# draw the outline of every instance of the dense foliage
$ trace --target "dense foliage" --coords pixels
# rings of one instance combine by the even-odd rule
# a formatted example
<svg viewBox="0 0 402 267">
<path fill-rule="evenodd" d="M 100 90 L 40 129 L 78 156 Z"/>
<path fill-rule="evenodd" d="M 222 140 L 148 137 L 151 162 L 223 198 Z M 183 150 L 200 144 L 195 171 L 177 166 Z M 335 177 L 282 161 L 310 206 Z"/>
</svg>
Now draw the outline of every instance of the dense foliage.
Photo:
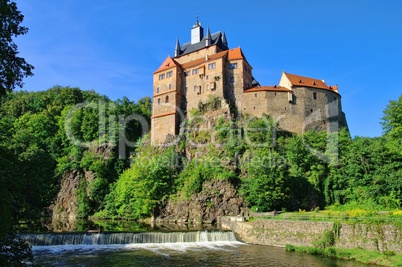
<svg viewBox="0 0 402 267">
<path fill-rule="evenodd" d="M 27 223 L 45 215 L 44 209 L 51 205 L 59 189 L 61 178 L 67 173 L 74 171 L 81 173 L 82 180 L 80 189 L 83 193 L 79 199 L 79 211 L 81 216 L 87 216 L 102 208 L 104 196 L 109 193 L 109 185 L 117 180 L 121 172 L 129 166 L 129 160 L 127 156 L 134 149 L 125 145 L 136 141 L 141 134 L 142 125 L 136 120 L 125 120 L 129 115 L 136 114 L 149 123 L 150 111 L 150 98 L 143 98 L 137 104 L 127 99 L 113 101 L 92 91 L 82 91 L 77 88 L 61 87 L 57 86 L 46 91 L 34 92 L 28 92 L 22 91 L 8 94 L 0 107 L 0 203 L 1 225 L 0 230 L 2 235 L 11 230 L 10 226 L 14 223 L 23 221 Z M 93 179 L 87 182 L 82 174 L 92 172 Z M 116 140 L 124 140 L 121 144 Z"/>
<path fill-rule="evenodd" d="M 22 78 L 33 75 L 33 66 L 27 63 L 24 58 L 18 56 L 18 48 L 12 39 L 15 37 L 26 34 L 29 30 L 25 27 L 20 25 L 22 22 L 24 17 L 18 9 L 16 4 L 14 1 L 6 0 L 0 0 L 0 63 L 0 100 L 6 93 L 12 91 L 16 86 L 23 87 Z"/>
<path fill-rule="evenodd" d="M 391 101 L 384 113 L 385 136 L 375 138 L 357 137 L 352 139 L 345 128 L 336 133 L 317 132 L 311 131 L 300 136 L 280 131 L 274 121 L 267 116 L 256 118 L 245 117 L 241 120 L 235 120 L 223 115 L 216 119 L 207 116 L 210 110 L 201 109 L 190 111 L 192 118 L 185 122 L 185 126 L 178 143 L 173 146 L 151 147 L 146 137 L 133 160 L 134 165 L 121 176 L 106 199 L 106 209 L 98 215 L 139 218 L 152 215 L 154 209 L 168 198 L 188 198 L 202 191 L 204 182 L 213 179 L 229 180 L 239 191 L 253 210 L 264 211 L 275 210 L 311 210 L 333 205 L 350 205 L 370 207 L 376 209 L 393 210 L 401 207 L 402 173 L 402 157 L 393 142 L 400 141 L 394 134 L 402 125 L 398 118 L 402 103 Z M 139 162 L 147 162 L 148 164 L 136 164 Z"/>
</svg>

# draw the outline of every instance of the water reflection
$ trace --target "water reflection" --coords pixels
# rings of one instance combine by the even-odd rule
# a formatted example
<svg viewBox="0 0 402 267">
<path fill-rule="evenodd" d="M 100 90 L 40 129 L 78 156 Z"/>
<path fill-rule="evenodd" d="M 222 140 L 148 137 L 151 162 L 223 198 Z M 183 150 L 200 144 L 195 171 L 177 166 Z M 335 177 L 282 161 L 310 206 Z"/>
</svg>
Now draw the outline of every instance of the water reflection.
<svg viewBox="0 0 402 267">
<path fill-rule="evenodd" d="M 36 262 L 39 266 L 117 266 L 164 266 L 168 267 L 173 266 L 256 266 L 279 267 L 303 266 L 314 267 L 323 266 L 336 267 L 357 267 L 366 266 L 355 262 L 344 261 L 325 257 L 315 256 L 294 252 L 287 252 L 282 248 L 266 246 L 249 245 L 237 243 L 232 244 L 218 243 L 214 244 L 194 243 L 187 244 L 179 243 L 170 243 L 166 244 L 140 244 L 123 246 L 101 247 L 97 249 L 82 247 L 72 250 L 63 250 L 54 248 L 34 250 Z"/>
</svg>

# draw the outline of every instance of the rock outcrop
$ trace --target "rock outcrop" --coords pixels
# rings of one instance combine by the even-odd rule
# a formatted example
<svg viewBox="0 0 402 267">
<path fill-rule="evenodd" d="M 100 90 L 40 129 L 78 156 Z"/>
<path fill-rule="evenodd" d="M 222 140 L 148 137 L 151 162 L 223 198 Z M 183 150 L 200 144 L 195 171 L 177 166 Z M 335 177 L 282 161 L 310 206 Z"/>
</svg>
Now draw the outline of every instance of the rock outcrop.
<svg viewBox="0 0 402 267">
<path fill-rule="evenodd" d="M 246 204 L 243 198 L 238 195 L 237 191 L 230 182 L 222 180 L 213 180 L 204 182 L 203 189 L 200 193 L 191 195 L 191 199 L 177 200 L 170 200 L 162 207 L 156 211 L 155 223 L 182 223 L 195 225 L 219 223 L 220 217 L 229 215 L 234 216 L 241 215 L 247 211 Z"/>
<path fill-rule="evenodd" d="M 66 173 L 62 176 L 60 189 L 53 204 L 49 207 L 52 218 L 50 226 L 47 227 L 53 230 L 74 230 L 72 226 L 76 218 L 77 206 L 77 197 L 76 192 L 79 187 L 80 179 L 80 171 L 71 171 Z"/>
</svg>

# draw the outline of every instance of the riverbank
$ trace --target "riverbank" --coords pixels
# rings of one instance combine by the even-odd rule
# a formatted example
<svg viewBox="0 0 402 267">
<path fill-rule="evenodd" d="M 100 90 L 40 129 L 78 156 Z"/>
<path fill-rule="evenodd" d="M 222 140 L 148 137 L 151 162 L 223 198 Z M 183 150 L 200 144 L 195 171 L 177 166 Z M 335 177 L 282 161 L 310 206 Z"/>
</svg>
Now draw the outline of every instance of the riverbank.
<svg viewBox="0 0 402 267">
<path fill-rule="evenodd" d="M 265 245 L 283 247 L 287 247 L 289 251 L 297 251 L 323 255 L 345 259 L 352 259 L 366 263 L 389 266 L 402 266 L 402 251 L 401 228 L 395 225 L 378 224 L 346 223 L 305 221 L 274 220 L 264 219 L 255 219 L 249 222 L 245 221 L 240 217 L 223 217 L 220 221 L 222 229 L 228 230 L 232 230 L 240 241 L 251 244 Z"/>
<path fill-rule="evenodd" d="M 349 249 L 333 247 L 325 248 L 308 247 L 304 246 L 296 247 L 298 246 L 286 245 L 286 251 L 293 252 L 298 252 L 307 253 L 311 255 L 319 255 L 346 260 L 352 260 L 360 262 L 366 264 L 370 265 L 391 266 L 402 266 L 402 254 L 396 254 L 391 251 L 377 252 L 379 251 L 370 251 L 359 248 L 353 249 Z"/>
</svg>

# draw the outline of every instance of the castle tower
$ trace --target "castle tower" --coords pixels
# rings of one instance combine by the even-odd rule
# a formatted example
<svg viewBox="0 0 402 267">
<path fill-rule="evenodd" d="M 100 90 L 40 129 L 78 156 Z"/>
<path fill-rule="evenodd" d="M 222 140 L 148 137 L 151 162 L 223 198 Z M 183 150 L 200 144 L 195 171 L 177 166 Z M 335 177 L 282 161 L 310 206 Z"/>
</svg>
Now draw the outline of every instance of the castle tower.
<svg viewBox="0 0 402 267">
<path fill-rule="evenodd" d="M 195 44 L 200 42 L 203 38 L 203 29 L 201 25 L 198 20 L 198 16 L 196 22 L 196 23 L 191 30 L 191 44 Z"/>
<path fill-rule="evenodd" d="M 169 56 L 154 73 L 153 77 L 154 83 L 153 98 L 151 124 L 151 140 L 154 145 L 165 141 L 167 135 L 172 135 L 174 136 L 178 134 L 180 122 L 183 120 L 181 110 L 182 97 L 181 86 L 181 82 L 182 72 L 179 64 L 178 64 Z"/>
</svg>

